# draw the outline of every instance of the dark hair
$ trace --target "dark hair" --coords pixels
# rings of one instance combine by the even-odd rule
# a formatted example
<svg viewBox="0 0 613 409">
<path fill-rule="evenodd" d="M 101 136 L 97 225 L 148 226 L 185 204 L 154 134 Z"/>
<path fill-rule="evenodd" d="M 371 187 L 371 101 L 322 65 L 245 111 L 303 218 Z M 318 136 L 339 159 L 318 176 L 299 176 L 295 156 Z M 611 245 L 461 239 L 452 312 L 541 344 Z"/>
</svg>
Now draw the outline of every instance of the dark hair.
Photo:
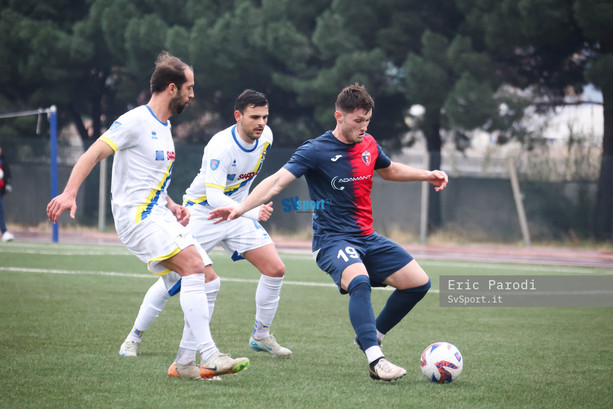
<svg viewBox="0 0 613 409">
<path fill-rule="evenodd" d="M 355 111 L 357 109 L 363 109 L 368 112 L 374 108 L 374 101 L 366 90 L 364 86 L 355 83 L 344 88 L 337 97 L 335 105 L 336 110 L 342 111 L 350 113 Z"/>
<path fill-rule="evenodd" d="M 173 82 L 179 89 L 187 80 L 185 73 L 185 69 L 191 69 L 191 67 L 178 58 L 171 55 L 166 51 L 162 51 L 157 58 L 155 62 L 155 68 L 150 80 L 150 90 L 152 94 L 164 91 Z"/>
<path fill-rule="evenodd" d="M 250 106 L 256 107 L 269 105 L 266 96 L 262 93 L 254 90 L 248 89 L 242 92 L 236 99 L 234 109 L 240 111 L 238 112 L 244 113 L 245 109 Z"/>
</svg>

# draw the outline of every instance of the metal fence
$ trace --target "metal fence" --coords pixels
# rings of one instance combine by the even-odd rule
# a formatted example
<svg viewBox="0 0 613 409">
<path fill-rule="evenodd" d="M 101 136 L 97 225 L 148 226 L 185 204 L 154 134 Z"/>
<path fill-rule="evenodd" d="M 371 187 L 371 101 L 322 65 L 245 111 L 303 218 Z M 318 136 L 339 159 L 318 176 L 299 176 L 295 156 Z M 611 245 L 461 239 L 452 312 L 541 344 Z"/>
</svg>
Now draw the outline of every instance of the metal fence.
<svg viewBox="0 0 613 409">
<path fill-rule="evenodd" d="M 447 189 L 440 194 L 442 210 L 442 231 L 466 240 L 493 241 L 522 241 L 522 234 L 505 159 L 479 161 L 473 158 L 460 166 L 456 160 L 443 156 L 442 168 L 450 173 L 452 179 Z M 541 181 L 529 180 L 525 171 L 520 171 L 520 186 L 530 233 L 534 240 L 557 240 L 572 237 L 588 237 L 592 221 L 591 217 L 596 195 L 596 182 L 592 180 Z M 37 226 L 48 223 L 44 209 L 50 198 L 49 146 L 44 139 L 0 141 L 11 168 L 13 176 L 13 192 L 3 197 L 7 222 L 27 226 Z M 374 209 L 375 229 L 380 233 L 416 241 L 420 236 L 421 183 L 388 183 L 376 177 L 372 196 Z M 301 178 L 275 198 L 275 213 L 266 226 L 273 233 L 309 236 L 312 213 L 282 205 L 285 199 L 310 200 L 306 184 Z M 199 169 L 203 147 L 176 143 L 177 159 L 169 191 L 175 201 L 179 201 Z M 74 222 L 66 215 L 62 216 L 61 224 L 98 226 L 99 169 L 98 165 L 79 191 L 77 218 Z M 82 147 L 59 145 L 59 186 L 61 191 L 65 185 L 73 164 L 82 152 Z M 293 149 L 272 148 L 256 183 L 280 168 L 293 153 Z M 417 167 L 423 167 L 424 159 L 421 154 L 393 158 Z M 109 230 L 113 229 L 108 200 L 104 209 Z M 111 162 L 108 169 L 110 181 Z"/>
</svg>

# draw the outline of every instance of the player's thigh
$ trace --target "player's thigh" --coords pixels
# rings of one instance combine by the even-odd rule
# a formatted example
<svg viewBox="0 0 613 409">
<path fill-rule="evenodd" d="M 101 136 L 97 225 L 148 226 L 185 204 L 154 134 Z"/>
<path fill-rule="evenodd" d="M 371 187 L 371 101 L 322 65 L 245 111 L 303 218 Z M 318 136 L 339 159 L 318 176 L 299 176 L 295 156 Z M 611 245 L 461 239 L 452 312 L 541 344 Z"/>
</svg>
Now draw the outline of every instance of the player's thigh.
<svg viewBox="0 0 613 409">
<path fill-rule="evenodd" d="M 159 263 L 167 269 L 175 272 L 181 276 L 185 276 L 193 274 L 205 274 L 205 266 L 201 254 L 195 246 L 190 246 L 181 250 L 171 257 L 160 261 Z"/>
<path fill-rule="evenodd" d="M 327 273 L 337 285 L 342 294 L 346 293 L 347 286 L 355 276 L 360 274 L 369 275 L 363 263 L 362 258 L 364 253 L 359 244 L 344 239 L 322 242 L 320 248 L 314 252 L 314 254 L 318 267 Z"/>
<path fill-rule="evenodd" d="M 236 261 L 246 258 L 246 253 L 274 244 L 265 229 L 261 226 L 259 222 L 243 217 L 241 217 L 227 225 L 221 244 L 231 258 Z M 276 255 L 270 254 L 272 256 L 279 258 Z"/>
<path fill-rule="evenodd" d="M 387 277 L 387 278 L 383 283 L 401 290 L 421 286 L 427 283 L 429 279 L 429 277 L 419 264 L 414 259 L 399 270 Z"/>
<path fill-rule="evenodd" d="M 365 239 L 365 255 L 363 260 L 372 282 L 376 286 L 381 286 L 397 284 L 402 286 L 407 277 L 415 277 L 419 282 L 419 270 L 423 271 L 414 261 L 413 257 L 401 246 L 385 237 L 375 233 Z"/>
<path fill-rule="evenodd" d="M 356 277 L 360 275 L 369 276 L 368 271 L 363 263 L 354 263 L 349 266 L 342 272 L 341 279 L 340 284 L 341 282 L 341 289 L 346 292 L 349 286 L 349 285 Z"/>
<path fill-rule="evenodd" d="M 257 268 L 264 275 L 272 277 L 283 277 L 285 273 L 285 266 L 278 253 L 274 244 L 272 243 L 247 251 L 243 253 L 244 258 Z"/>
<path fill-rule="evenodd" d="M 210 252 L 225 236 L 229 230 L 233 230 L 232 222 L 223 222 L 218 224 L 214 224 L 214 220 L 208 220 L 208 211 L 200 206 L 190 206 L 190 221 L 187 227 L 193 234 L 197 241 L 206 252 Z"/>
<path fill-rule="evenodd" d="M 178 222 L 171 213 L 166 214 L 155 214 L 125 230 L 118 236 L 130 251 L 146 263 L 150 271 L 158 276 L 174 271 L 181 275 L 194 270 L 202 272 L 203 266 L 212 263 L 206 254 L 198 244 L 193 234 Z M 187 254 L 182 254 L 180 258 L 175 257 L 191 247 Z M 174 270 L 178 267 L 181 271 Z M 174 258 L 174 262 L 168 261 Z"/>
</svg>

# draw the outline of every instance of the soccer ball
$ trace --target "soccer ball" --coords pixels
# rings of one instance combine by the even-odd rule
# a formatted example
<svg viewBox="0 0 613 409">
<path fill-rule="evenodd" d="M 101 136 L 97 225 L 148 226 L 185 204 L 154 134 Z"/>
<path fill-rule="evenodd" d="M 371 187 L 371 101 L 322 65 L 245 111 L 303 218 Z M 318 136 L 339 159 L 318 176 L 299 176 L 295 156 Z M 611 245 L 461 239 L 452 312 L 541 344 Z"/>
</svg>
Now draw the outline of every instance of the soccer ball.
<svg viewBox="0 0 613 409">
<path fill-rule="evenodd" d="M 463 367 L 463 359 L 459 350 L 452 344 L 445 342 L 438 342 L 428 346 L 421 355 L 420 365 L 424 375 L 433 382 L 440 383 L 448 383 L 455 379 L 461 374 Z"/>
</svg>

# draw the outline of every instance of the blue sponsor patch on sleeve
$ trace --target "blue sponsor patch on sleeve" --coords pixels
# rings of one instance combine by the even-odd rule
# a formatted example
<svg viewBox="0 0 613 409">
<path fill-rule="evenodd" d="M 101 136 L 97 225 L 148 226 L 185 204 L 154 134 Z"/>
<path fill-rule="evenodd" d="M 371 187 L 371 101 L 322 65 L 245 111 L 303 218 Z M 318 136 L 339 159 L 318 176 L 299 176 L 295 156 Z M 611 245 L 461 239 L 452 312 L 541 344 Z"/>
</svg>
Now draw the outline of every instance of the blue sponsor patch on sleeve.
<svg viewBox="0 0 613 409">
<path fill-rule="evenodd" d="M 220 161 L 216 159 L 211 159 L 210 163 L 210 167 L 213 171 L 217 169 L 219 167 Z"/>
</svg>

